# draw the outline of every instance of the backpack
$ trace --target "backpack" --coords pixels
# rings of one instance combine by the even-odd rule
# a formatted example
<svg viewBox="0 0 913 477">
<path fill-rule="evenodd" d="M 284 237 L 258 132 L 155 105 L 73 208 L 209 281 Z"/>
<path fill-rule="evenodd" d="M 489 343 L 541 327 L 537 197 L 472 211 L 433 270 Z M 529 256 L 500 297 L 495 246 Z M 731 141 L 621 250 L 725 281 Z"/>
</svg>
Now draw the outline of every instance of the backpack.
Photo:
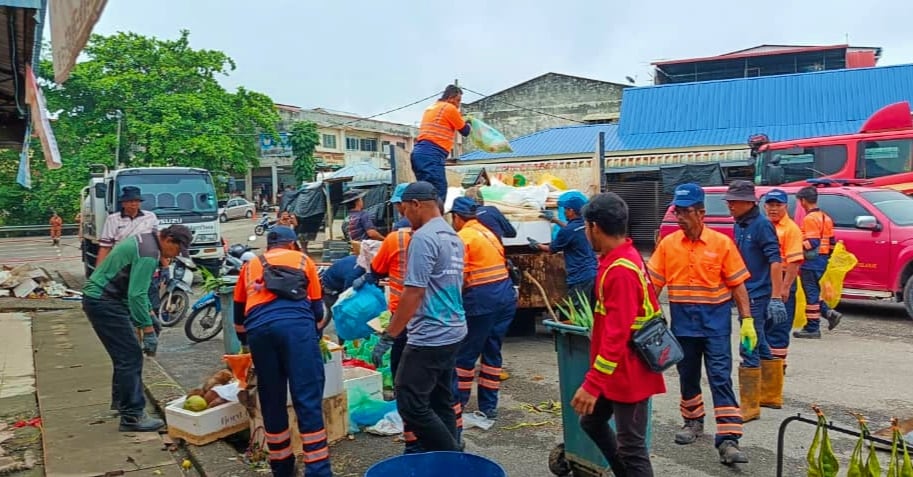
<svg viewBox="0 0 913 477">
<path fill-rule="evenodd" d="M 303 254 L 298 269 L 284 265 L 276 265 L 268 263 L 263 255 L 259 255 L 259 260 L 263 269 L 262 275 L 265 288 L 280 298 L 291 300 L 302 300 L 308 297 L 307 290 L 309 285 L 309 281 L 303 269 L 307 257 Z"/>
</svg>

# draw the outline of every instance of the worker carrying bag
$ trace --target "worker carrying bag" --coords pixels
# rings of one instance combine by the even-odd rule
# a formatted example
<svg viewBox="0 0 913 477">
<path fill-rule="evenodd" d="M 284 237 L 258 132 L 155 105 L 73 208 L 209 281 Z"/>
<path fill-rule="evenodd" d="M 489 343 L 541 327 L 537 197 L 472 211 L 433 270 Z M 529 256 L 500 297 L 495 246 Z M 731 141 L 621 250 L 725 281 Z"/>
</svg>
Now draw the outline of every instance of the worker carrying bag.
<svg viewBox="0 0 913 477">
<path fill-rule="evenodd" d="M 309 285 L 309 281 L 304 271 L 304 267 L 306 258 L 303 254 L 298 268 L 291 267 L 284 265 L 277 265 L 271 264 L 260 254 L 259 260 L 263 269 L 262 275 L 265 288 L 280 298 L 291 300 L 302 300 L 308 297 L 307 289 Z"/>
</svg>

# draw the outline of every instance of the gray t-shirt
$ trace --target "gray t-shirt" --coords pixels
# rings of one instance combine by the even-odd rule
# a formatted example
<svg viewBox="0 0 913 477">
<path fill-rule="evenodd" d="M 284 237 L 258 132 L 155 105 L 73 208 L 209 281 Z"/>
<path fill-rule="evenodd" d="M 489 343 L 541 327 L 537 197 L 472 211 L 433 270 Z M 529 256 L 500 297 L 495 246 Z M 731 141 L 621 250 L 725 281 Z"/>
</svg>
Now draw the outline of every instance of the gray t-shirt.
<svg viewBox="0 0 913 477">
<path fill-rule="evenodd" d="M 426 223 L 414 232 L 408 248 L 405 286 L 419 287 L 427 290 L 417 311 L 408 324 L 408 344 L 416 346 L 443 346 L 459 342 L 466 336 L 467 328 L 462 299 L 462 289 L 464 269 L 464 245 L 454 230 L 442 218 L 438 217 Z"/>
</svg>

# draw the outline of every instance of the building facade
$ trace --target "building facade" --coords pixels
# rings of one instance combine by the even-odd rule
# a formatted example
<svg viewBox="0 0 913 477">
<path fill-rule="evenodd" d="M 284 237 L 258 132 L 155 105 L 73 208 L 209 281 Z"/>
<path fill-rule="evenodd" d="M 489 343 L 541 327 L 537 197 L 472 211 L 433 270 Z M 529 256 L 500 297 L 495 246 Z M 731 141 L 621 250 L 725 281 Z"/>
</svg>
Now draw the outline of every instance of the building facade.
<svg viewBox="0 0 913 477">
<path fill-rule="evenodd" d="M 264 134 L 260 138 L 260 166 L 249 169 L 244 185 L 236 185 L 238 190 L 244 190 L 248 198 L 260 192 L 265 184 L 272 201 L 276 201 L 276 194 L 287 185 L 297 186 L 292 169 L 292 149 L 288 139 L 293 123 L 300 121 L 309 121 L 318 125 L 319 142 L 315 152 L 318 171 L 332 171 L 348 165 L 367 163 L 381 169 L 389 169 L 389 146 L 394 145 L 410 152 L 418 132 L 416 128 L 407 125 L 372 119 L 364 119 L 353 114 L 334 111 L 322 108 L 306 109 L 291 105 L 275 104 L 279 117 L 279 142 Z"/>
<path fill-rule="evenodd" d="M 547 73 L 473 102 L 462 104 L 462 113 L 475 115 L 500 131 L 510 140 L 549 128 L 579 124 L 599 124 L 614 123 L 618 121 L 623 90 L 627 85 L 555 73 Z M 468 152 L 476 149 L 468 140 L 462 143 L 462 152 Z M 464 92 L 464 99 L 472 94 Z"/>
</svg>

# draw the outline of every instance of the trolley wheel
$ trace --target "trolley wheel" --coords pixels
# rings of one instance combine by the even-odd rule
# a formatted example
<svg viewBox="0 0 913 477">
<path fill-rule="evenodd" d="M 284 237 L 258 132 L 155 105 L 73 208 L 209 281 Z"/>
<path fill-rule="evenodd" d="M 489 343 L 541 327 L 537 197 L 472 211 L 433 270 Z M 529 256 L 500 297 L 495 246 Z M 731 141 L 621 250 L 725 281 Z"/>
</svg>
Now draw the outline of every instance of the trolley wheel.
<svg viewBox="0 0 913 477">
<path fill-rule="evenodd" d="M 572 470 L 570 464 L 567 460 L 565 454 L 565 446 L 563 443 L 555 446 L 551 451 L 549 455 L 548 464 L 549 470 L 555 475 L 559 477 L 563 477 L 571 475 Z"/>
</svg>

